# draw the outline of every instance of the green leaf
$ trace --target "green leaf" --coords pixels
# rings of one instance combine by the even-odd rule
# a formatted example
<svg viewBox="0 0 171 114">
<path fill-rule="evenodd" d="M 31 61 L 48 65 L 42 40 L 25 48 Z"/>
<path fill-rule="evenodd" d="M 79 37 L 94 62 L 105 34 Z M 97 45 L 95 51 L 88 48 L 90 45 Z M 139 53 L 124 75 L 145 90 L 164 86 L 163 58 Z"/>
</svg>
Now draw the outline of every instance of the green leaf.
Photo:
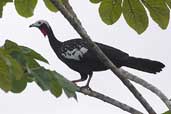
<svg viewBox="0 0 171 114">
<path fill-rule="evenodd" d="M 57 80 L 52 80 L 51 83 L 50 87 L 50 91 L 54 96 L 59 97 L 62 93 L 62 89 Z"/>
<path fill-rule="evenodd" d="M 12 82 L 12 86 L 11 91 L 14 93 L 20 93 L 25 89 L 27 85 L 27 81 L 26 77 L 21 78 L 23 79 L 17 80 L 13 79 Z"/>
<path fill-rule="evenodd" d="M 57 12 L 58 10 L 51 2 L 50 0 L 43 0 L 46 6 L 49 10 L 53 12 Z"/>
<path fill-rule="evenodd" d="M 66 95 L 68 98 L 72 98 L 72 97 L 76 100 L 77 100 L 77 96 L 75 92 L 77 91 L 75 89 L 75 91 L 65 88 L 64 91 Z"/>
<path fill-rule="evenodd" d="M 6 40 L 4 45 L 3 47 L 5 50 L 7 52 L 19 63 L 22 65 L 24 73 L 24 76 L 28 82 L 32 82 L 34 79 L 35 78 L 31 75 L 34 75 L 30 73 L 32 73 L 32 70 L 30 69 L 35 69 L 40 68 L 40 66 L 35 59 L 36 58 L 40 60 L 42 60 L 46 62 L 48 61 L 46 60 L 39 54 L 31 49 L 21 46 L 19 46 L 15 43 L 11 41 L 7 40 Z M 23 83 L 23 87 L 24 89 L 24 85 Z"/>
<path fill-rule="evenodd" d="M 11 82 L 10 77 L 8 71 L 9 73 L 8 66 L 9 65 L 7 65 L 5 60 L 3 59 L 5 58 L 4 54 L 0 51 L 0 88 L 4 90 L 6 92 L 10 90 L 11 88 Z"/>
<path fill-rule="evenodd" d="M 54 76 L 54 78 L 56 78 L 63 89 L 68 98 L 74 97 L 77 101 L 77 98 L 76 93 L 75 93 L 77 89 L 76 85 L 69 81 L 60 74 L 54 71 L 55 72 L 52 72 Z"/>
<path fill-rule="evenodd" d="M 104 22 L 109 25 L 113 24 L 114 23 L 120 18 L 122 11 L 121 6 L 122 0 L 103 0 L 100 5 L 99 9 L 99 13 L 101 18 L 103 21 Z"/>
<path fill-rule="evenodd" d="M 155 22 L 163 29 L 166 29 L 168 25 L 169 21 L 170 13 L 169 9 L 166 5 L 163 0 L 144 0 L 143 3 L 146 7 L 150 13 L 150 15 Z"/>
<path fill-rule="evenodd" d="M 171 0 L 165 0 L 165 1 L 170 8 L 171 10 Z"/>
<path fill-rule="evenodd" d="M 14 1 L 12 0 L 1 0 L 0 5 L 0 18 L 2 17 L 3 7 L 7 4 L 5 3 L 12 2 Z"/>
<path fill-rule="evenodd" d="M 7 40 L 6 39 L 4 46 L 3 47 L 8 54 L 9 54 L 18 62 L 23 66 L 26 64 L 26 59 L 19 46 L 15 43 L 11 41 Z"/>
<path fill-rule="evenodd" d="M 23 70 L 19 63 L 9 55 L 1 48 L 0 49 L 0 61 L 1 59 L 0 64 L 0 88 L 1 88 L 6 91 L 7 91 L 11 90 L 12 86 L 11 83 L 12 85 L 12 80 L 20 80 L 23 76 L 24 72 L 23 74 Z"/>
<path fill-rule="evenodd" d="M 1 49 L 0 50 L 2 55 L 3 53 L 4 58 L 1 58 L 5 60 L 9 70 L 9 75 L 10 73 L 11 77 L 16 77 L 14 78 L 18 80 L 21 79 L 23 76 L 23 70 L 20 64 L 7 53 L 6 54 L 5 50 Z"/>
<path fill-rule="evenodd" d="M 10 56 L 9 57 L 7 56 L 11 63 L 11 65 L 9 65 L 9 69 L 11 69 L 11 74 L 14 78 L 15 77 L 16 80 L 20 80 L 23 76 L 23 70 L 20 64 L 14 59 Z"/>
<path fill-rule="evenodd" d="M 27 60 L 27 64 L 25 65 L 29 67 L 27 68 L 34 69 L 41 67 L 40 66 L 38 62 L 32 59 L 31 60 L 28 56 Z"/>
<path fill-rule="evenodd" d="M 36 82 L 39 86 L 41 89 L 45 91 L 46 90 L 50 90 L 50 91 L 55 97 L 59 97 L 62 93 L 62 88 L 57 79 L 53 77 L 55 76 L 53 75 L 52 71 L 44 69 L 45 68 L 41 67 L 40 68 L 33 70 L 32 71 L 32 75 L 34 78 Z"/>
<path fill-rule="evenodd" d="M 162 114 L 171 114 L 171 112 L 169 111 L 166 112 Z"/>
<path fill-rule="evenodd" d="M 147 14 L 144 7 L 143 6 L 140 2 L 139 0 L 124 0 L 123 5 L 123 14 L 126 21 L 128 25 L 132 28 L 139 34 L 140 34 L 145 31 L 148 26 L 148 19 Z"/>
<path fill-rule="evenodd" d="M 6 40 L 4 45 L 4 49 L 14 58 L 23 66 L 26 67 L 27 64 L 30 68 L 34 68 L 39 67 L 41 66 L 33 59 L 35 59 L 48 63 L 48 61 L 39 54 L 33 50 L 29 48 L 23 46 L 19 46 L 15 43 L 11 41 L 7 40 Z"/>
<path fill-rule="evenodd" d="M 103 0 L 90 0 L 90 2 L 94 3 L 98 3 L 102 1 Z"/>
<path fill-rule="evenodd" d="M 40 68 L 33 70 L 32 71 L 32 75 L 34 78 L 36 82 L 42 90 L 50 90 L 50 91 L 54 96 L 59 97 L 62 93 L 62 88 L 68 97 L 72 97 L 76 98 L 76 93 L 75 93 L 77 88 L 74 84 L 66 79 L 58 73 L 54 71 L 46 70 L 45 68 L 41 67 Z"/>
<path fill-rule="evenodd" d="M 31 49 L 23 46 L 20 46 L 21 49 L 23 53 L 27 56 L 31 57 L 31 58 L 39 60 L 44 62 L 48 64 L 48 61 L 44 58 L 38 53 Z"/>
<path fill-rule="evenodd" d="M 0 5 L 0 18 L 2 18 L 3 6 L 1 2 Z"/>
<path fill-rule="evenodd" d="M 9 40 L 6 40 L 4 46 L 4 48 L 10 51 L 12 50 L 16 50 L 16 47 L 18 51 L 17 45 L 18 46 L 17 44 Z"/>
<path fill-rule="evenodd" d="M 14 3 L 15 3 L 15 7 L 19 15 L 20 15 L 27 18 L 33 16 L 33 13 L 37 3 L 37 0 L 15 0 Z"/>
<path fill-rule="evenodd" d="M 31 74 L 34 78 L 36 82 L 43 91 L 49 90 L 50 88 L 50 84 L 52 79 L 51 74 L 52 73 L 50 73 L 45 69 L 43 67 L 39 67 L 41 68 L 38 68 L 31 72 L 33 74 Z"/>
</svg>

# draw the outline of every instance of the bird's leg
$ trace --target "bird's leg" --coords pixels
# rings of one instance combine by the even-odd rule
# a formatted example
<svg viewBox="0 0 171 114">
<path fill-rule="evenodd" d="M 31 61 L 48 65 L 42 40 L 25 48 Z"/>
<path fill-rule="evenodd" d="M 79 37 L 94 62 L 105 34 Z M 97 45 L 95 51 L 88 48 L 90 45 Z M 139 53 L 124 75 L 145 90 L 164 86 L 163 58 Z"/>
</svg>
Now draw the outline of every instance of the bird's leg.
<svg viewBox="0 0 171 114">
<path fill-rule="evenodd" d="M 92 77 L 92 73 L 91 76 L 90 74 L 87 82 L 85 86 L 86 87 L 90 88 L 89 87 L 90 81 Z"/>
<path fill-rule="evenodd" d="M 82 87 L 84 88 L 88 88 L 90 90 L 92 89 L 89 87 L 90 81 L 92 77 L 93 73 L 91 72 L 89 75 L 87 82 L 85 86 Z"/>
<path fill-rule="evenodd" d="M 79 74 L 81 75 L 81 79 L 71 81 L 74 83 L 85 81 L 87 78 L 88 77 L 87 74 Z"/>
<path fill-rule="evenodd" d="M 81 79 L 83 78 L 76 80 L 71 81 L 74 83 L 80 82 L 85 80 Z"/>
</svg>

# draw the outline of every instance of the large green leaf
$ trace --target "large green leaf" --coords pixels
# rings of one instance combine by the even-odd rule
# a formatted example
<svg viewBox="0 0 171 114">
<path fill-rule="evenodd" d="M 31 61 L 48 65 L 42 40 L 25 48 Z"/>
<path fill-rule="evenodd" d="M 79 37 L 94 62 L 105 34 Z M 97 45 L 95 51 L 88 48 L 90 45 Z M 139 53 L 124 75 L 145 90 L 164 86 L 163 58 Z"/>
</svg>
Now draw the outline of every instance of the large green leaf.
<svg viewBox="0 0 171 114">
<path fill-rule="evenodd" d="M 14 80 L 21 80 L 19 79 L 23 78 L 24 75 L 23 70 L 19 63 L 9 55 L 1 48 L 0 49 L 0 61 L 1 59 L 0 64 L 1 62 L 0 67 L 0 79 L 1 77 L 0 84 L 1 82 L 0 87 L 1 88 L 6 91 L 12 90 L 11 89 L 13 79 Z"/>
<path fill-rule="evenodd" d="M 13 50 L 18 50 L 19 48 L 17 44 L 16 43 L 9 40 L 6 40 L 4 46 L 2 46 L 10 52 Z"/>
<path fill-rule="evenodd" d="M 36 82 L 42 90 L 50 90 L 50 91 L 54 96 L 59 97 L 62 93 L 62 88 L 68 97 L 72 97 L 76 98 L 76 93 L 75 93 L 77 88 L 74 84 L 66 79 L 61 75 L 58 73 L 57 72 L 48 70 L 42 67 L 39 68 L 34 70 L 32 70 L 32 75 L 34 78 Z"/>
<path fill-rule="evenodd" d="M 9 54 L 15 59 L 23 66 L 26 64 L 26 59 L 19 46 L 15 43 L 11 41 L 7 40 L 6 39 L 4 46 L 3 47 L 8 54 Z"/>
<path fill-rule="evenodd" d="M 102 1 L 103 0 L 90 0 L 90 2 L 94 3 L 98 3 Z"/>
<path fill-rule="evenodd" d="M 55 78 L 56 78 L 63 89 L 68 98 L 73 97 L 76 99 L 77 99 L 76 93 L 75 93 L 77 89 L 76 85 L 69 81 L 60 74 L 54 71 L 53 73 L 54 77 Z"/>
<path fill-rule="evenodd" d="M 0 4 L 0 19 L 2 16 L 3 8 L 3 4 L 1 2 Z"/>
<path fill-rule="evenodd" d="M 59 97 L 62 93 L 62 89 L 57 80 L 52 80 L 50 86 L 50 91 L 54 96 Z"/>
<path fill-rule="evenodd" d="M 34 78 L 36 82 L 39 86 L 41 89 L 45 91 L 46 90 L 50 90 L 50 91 L 55 97 L 59 97 L 62 93 L 62 88 L 63 88 L 65 87 L 61 86 L 60 81 L 62 80 L 58 80 L 56 77 L 56 76 L 53 72 L 42 67 L 39 68 L 34 70 L 32 70 L 32 75 Z"/>
<path fill-rule="evenodd" d="M 31 49 L 23 46 L 20 46 L 22 51 L 25 55 L 34 59 L 36 59 L 46 63 L 47 63 L 49 62 L 38 53 Z"/>
<path fill-rule="evenodd" d="M 9 72 L 8 72 L 11 76 L 12 77 L 16 77 L 14 79 L 18 80 L 22 78 L 23 76 L 23 70 L 20 64 L 13 58 L 7 53 L 6 54 L 5 50 L 1 49 L 0 50 L 4 57 L 3 59 L 5 60 L 9 70 Z"/>
<path fill-rule="evenodd" d="M 58 10 L 51 2 L 50 0 L 43 0 L 46 6 L 49 10 L 53 12 L 57 12 Z"/>
<path fill-rule="evenodd" d="M 27 18 L 33 16 L 33 13 L 37 3 L 37 0 L 15 0 L 14 3 L 15 3 L 15 7 L 19 15 L 20 15 Z"/>
<path fill-rule="evenodd" d="M 8 66 L 6 63 L 6 61 L 4 59 L 5 57 L 1 51 L 0 52 L 0 88 L 7 92 L 8 91 L 11 89 L 11 82 L 8 71 L 9 71 Z"/>
<path fill-rule="evenodd" d="M 161 114 L 171 114 L 171 112 L 170 111 L 168 111 L 166 112 Z"/>
<path fill-rule="evenodd" d="M 13 79 L 12 82 L 12 86 L 11 91 L 14 93 L 20 93 L 21 92 L 26 88 L 27 84 L 27 79 L 28 78 L 24 77 L 19 80 Z"/>
<path fill-rule="evenodd" d="M 166 5 L 163 0 L 144 0 L 143 2 L 147 9 L 149 10 L 150 14 L 150 15 L 152 18 L 162 29 L 166 29 L 168 25 L 169 21 L 170 13 L 169 9 Z"/>
<path fill-rule="evenodd" d="M 103 0 L 100 5 L 99 9 L 99 13 L 101 18 L 106 24 L 110 25 L 114 23 L 120 18 L 122 11 L 121 5 L 122 1 L 123 0 Z"/>
<path fill-rule="evenodd" d="M 123 14 L 125 19 L 129 26 L 133 28 L 138 34 L 140 34 L 145 31 L 148 26 L 148 19 L 147 14 L 144 7 L 143 6 L 140 2 L 139 0 L 124 0 L 123 3 Z"/>
<path fill-rule="evenodd" d="M 52 78 L 51 73 L 50 73 L 45 69 L 43 67 L 39 67 L 41 68 L 38 68 L 32 71 L 32 75 L 34 78 L 36 82 L 43 91 L 49 90 L 51 86 L 51 82 Z"/>
<path fill-rule="evenodd" d="M 165 0 L 166 4 L 170 7 L 171 10 L 171 0 Z"/>
<path fill-rule="evenodd" d="M 11 65 L 9 65 L 9 69 L 11 69 L 11 75 L 16 78 L 13 79 L 20 80 L 23 76 L 23 72 L 24 74 L 23 69 L 19 63 L 14 59 L 10 56 L 5 56 L 8 57 L 9 61 L 10 59 Z"/>
<path fill-rule="evenodd" d="M 26 85 L 25 81 L 32 82 L 34 80 L 34 76 L 32 75 L 36 72 L 32 73 L 32 69 L 39 69 L 40 67 L 40 66 L 35 59 L 37 59 L 43 61 L 47 63 L 47 60 L 42 57 L 41 55 L 29 48 L 23 46 L 19 46 L 15 43 L 11 41 L 7 40 L 6 40 L 4 45 L 3 47 L 5 50 L 7 52 L 19 63 L 22 65 L 24 73 L 24 77 L 26 78 L 22 79 L 24 81 L 23 84 L 21 80 L 16 81 L 14 80 L 13 88 L 14 86 L 13 92 L 17 93 L 22 91 L 25 87 Z M 39 78 L 39 74 L 38 74 L 35 76 L 36 78 L 39 82 L 41 85 L 41 80 L 43 79 Z M 21 84 L 21 87 L 17 86 L 16 82 Z"/>
<path fill-rule="evenodd" d="M 15 43 L 11 41 L 7 40 L 6 39 L 4 46 L 5 50 L 9 52 L 7 53 L 9 53 L 21 63 L 25 63 L 30 61 L 32 60 L 28 60 L 28 58 L 31 59 L 36 59 L 46 63 L 47 63 L 49 62 L 38 53 L 31 49 L 27 47 L 21 46 L 19 46 Z"/>
<path fill-rule="evenodd" d="M 1 0 L 0 3 L 0 18 L 2 17 L 3 7 L 7 4 L 5 3 L 12 2 L 14 1 L 12 0 Z"/>
</svg>

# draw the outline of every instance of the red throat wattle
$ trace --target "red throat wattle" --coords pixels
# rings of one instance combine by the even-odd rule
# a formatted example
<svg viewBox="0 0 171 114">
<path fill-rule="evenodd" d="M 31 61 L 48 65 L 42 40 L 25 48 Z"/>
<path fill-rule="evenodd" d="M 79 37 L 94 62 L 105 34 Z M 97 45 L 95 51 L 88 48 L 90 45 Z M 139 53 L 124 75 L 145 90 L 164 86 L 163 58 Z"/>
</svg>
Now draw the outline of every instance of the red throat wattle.
<svg viewBox="0 0 171 114">
<path fill-rule="evenodd" d="M 40 29 L 44 36 L 46 36 L 48 31 L 47 30 L 46 28 L 42 27 Z"/>
</svg>

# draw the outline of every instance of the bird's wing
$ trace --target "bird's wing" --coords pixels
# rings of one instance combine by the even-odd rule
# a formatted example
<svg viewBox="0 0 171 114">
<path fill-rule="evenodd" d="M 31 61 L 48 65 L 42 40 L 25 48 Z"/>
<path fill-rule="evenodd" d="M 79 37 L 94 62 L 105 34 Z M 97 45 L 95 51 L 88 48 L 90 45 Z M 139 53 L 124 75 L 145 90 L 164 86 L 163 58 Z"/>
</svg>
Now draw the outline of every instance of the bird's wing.
<svg viewBox="0 0 171 114">
<path fill-rule="evenodd" d="M 118 49 L 99 43 L 96 43 L 99 47 L 105 54 L 108 58 L 114 61 L 121 60 L 122 60 L 128 57 L 129 55 L 126 53 Z M 99 61 L 98 57 L 97 56 L 94 52 L 89 49 L 87 53 L 85 54 L 83 59 L 85 60 L 98 61 Z"/>
<path fill-rule="evenodd" d="M 63 57 L 64 58 L 70 60 L 78 61 L 82 61 L 82 60 L 84 56 L 88 51 L 89 50 L 86 44 L 87 43 L 80 39 L 72 39 L 74 40 L 69 40 L 63 43 L 63 47 L 62 45 L 60 49 L 61 50 L 61 54 Z"/>
<path fill-rule="evenodd" d="M 130 56 L 128 54 L 120 50 L 113 47 L 108 46 L 100 43 L 96 43 L 99 47 L 106 55 L 108 57 L 111 59 L 115 59 L 118 60 L 125 59 L 123 58 Z"/>
<path fill-rule="evenodd" d="M 69 59 L 79 61 L 85 62 L 87 61 L 92 62 L 90 61 L 95 62 L 99 62 L 99 60 L 96 54 L 90 49 L 89 48 L 86 42 L 80 39 L 72 39 L 74 40 L 70 40 L 63 43 L 64 44 L 61 48 L 63 57 L 67 59 Z M 120 60 L 119 61 L 124 59 L 124 58 L 129 56 L 128 54 L 120 50 L 103 44 L 99 43 L 97 43 L 95 42 L 106 55 L 110 59 L 114 61 Z"/>
</svg>

